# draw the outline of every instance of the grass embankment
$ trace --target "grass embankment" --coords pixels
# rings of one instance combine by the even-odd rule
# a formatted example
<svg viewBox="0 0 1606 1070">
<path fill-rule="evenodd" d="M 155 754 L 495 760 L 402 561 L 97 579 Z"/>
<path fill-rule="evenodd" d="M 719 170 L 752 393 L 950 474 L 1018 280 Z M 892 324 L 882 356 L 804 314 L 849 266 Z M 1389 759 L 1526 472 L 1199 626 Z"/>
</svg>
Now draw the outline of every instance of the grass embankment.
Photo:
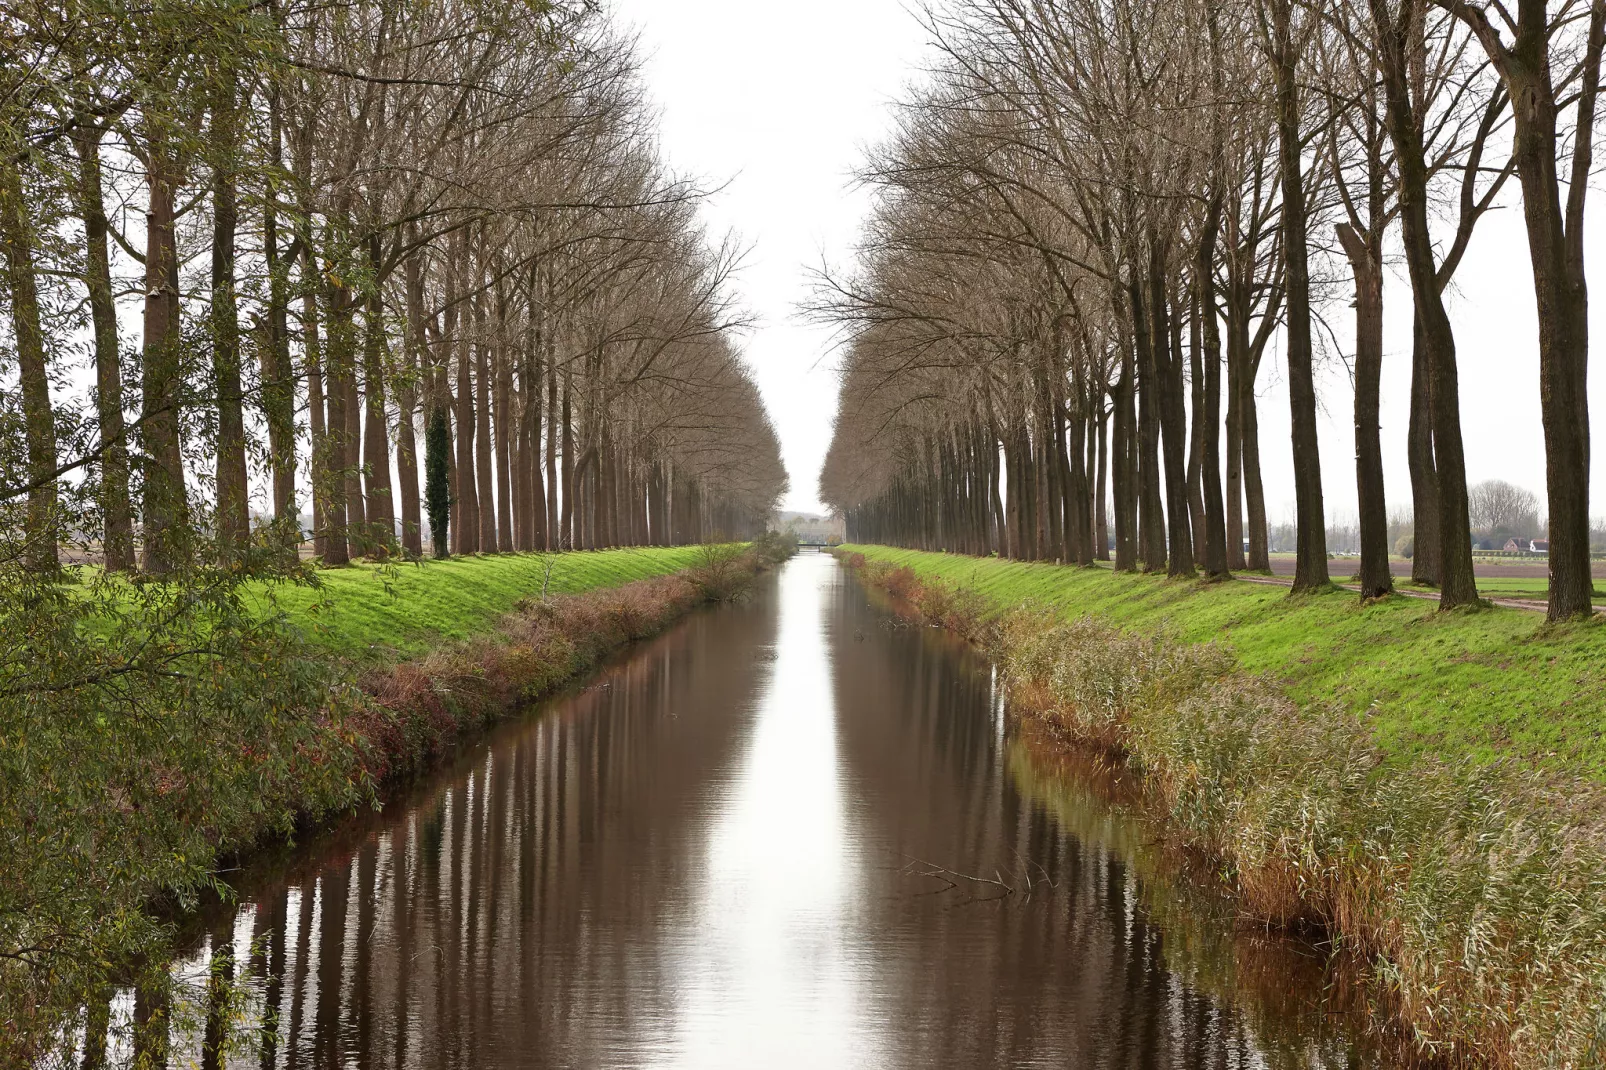
<svg viewBox="0 0 1606 1070">
<path fill-rule="evenodd" d="M 368 662 L 359 684 L 370 699 L 355 720 L 367 774 L 377 782 L 428 764 L 463 733 L 547 693 L 596 666 L 602 658 L 627 643 L 653 635 L 697 605 L 732 597 L 783 551 L 768 545 L 751 549 L 734 546 L 553 554 L 522 582 L 531 584 L 506 613 L 494 616 L 485 609 L 508 596 L 510 569 L 499 569 L 483 579 L 484 599 L 459 603 L 470 607 L 451 616 L 436 613 L 431 627 L 469 628 L 464 618 L 495 621 L 473 631 L 468 639 L 437 643 L 421 658 Z M 363 622 L 364 636 L 402 627 L 388 615 L 377 615 L 371 596 L 358 606 L 347 603 L 347 614 Z M 592 585 L 576 594 L 552 594 L 561 573 L 567 586 Z M 430 591 L 432 604 L 452 603 L 452 596 L 439 589 Z M 633 573 L 650 577 L 609 585 L 606 580 Z"/>
<path fill-rule="evenodd" d="M 1347 592 L 1297 598 L 1265 585 L 1177 582 L 1092 570 L 849 546 L 870 581 L 904 596 L 923 617 L 964 633 L 993 653 L 1033 734 L 1065 748 L 1092 748 L 1139 772 L 1143 798 L 1177 843 L 1212 861 L 1247 912 L 1273 924 L 1318 926 L 1368 963 L 1368 981 L 1420 1048 L 1458 1062 L 1525 1068 L 1599 1066 L 1606 1062 L 1606 793 L 1599 784 L 1603 631 L 1594 623 L 1547 629 L 1537 617 L 1510 609 L 1440 615 L 1419 600 L 1393 599 L 1365 607 Z"/>
<path fill-rule="evenodd" d="M 479 556 L 321 570 L 317 587 L 275 587 L 274 605 L 317 646 L 344 657 L 386 661 L 421 656 L 447 642 L 463 641 L 495 627 L 499 618 L 523 599 L 542 593 L 565 595 L 618 586 L 691 568 L 703 561 L 700 547 L 650 547 L 599 551 Z"/>
<path fill-rule="evenodd" d="M 1346 590 L 1292 599 L 1283 587 L 1246 583 L 1201 584 L 1089 569 L 856 545 L 848 549 L 980 595 L 993 613 L 1033 603 L 1068 614 L 1089 614 L 1125 628 L 1164 632 L 1183 643 L 1228 643 L 1242 669 L 1274 677 L 1295 701 L 1337 701 L 1365 717 L 1379 747 L 1395 759 L 1431 754 L 1482 761 L 1518 757 L 1555 771 L 1606 782 L 1606 628 L 1601 622 L 1548 627 L 1539 614 L 1507 609 L 1441 614 L 1432 602 L 1397 597 L 1365 605 Z"/>
<path fill-rule="evenodd" d="M 427 767 L 465 734 L 582 675 L 627 642 L 653 635 L 699 604 L 732 596 L 788 548 L 773 541 L 760 545 L 473 559 L 372 571 L 328 572 L 310 589 L 242 580 L 226 570 L 204 570 L 180 583 L 127 584 L 102 578 L 89 589 L 39 582 L 5 604 L 0 686 L 0 1066 L 40 1064 L 86 1024 L 82 1014 L 108 987 L 138 979 L 154 993 L 164 990 L 167 916 L 216 884 L 223 858 L 374 801 L 374 786 Z"/>
</svg>

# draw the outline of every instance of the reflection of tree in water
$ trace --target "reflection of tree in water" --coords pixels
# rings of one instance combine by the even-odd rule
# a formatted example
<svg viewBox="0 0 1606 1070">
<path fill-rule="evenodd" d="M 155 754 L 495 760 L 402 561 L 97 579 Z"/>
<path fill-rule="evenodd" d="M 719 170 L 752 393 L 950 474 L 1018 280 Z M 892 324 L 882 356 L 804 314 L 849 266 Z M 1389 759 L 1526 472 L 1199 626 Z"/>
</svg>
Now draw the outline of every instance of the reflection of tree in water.
<svg viewBox="0 0 1606 1070">
<path fill-rule="evenodd" d="M 1364 965 L 1324 943 L 1274 931 L 1239 915 L 1216 876 L 1197 858 L 1169 844 L 1161 825 L 1143 814 L 1136 773 L 1115 766 L 1105 757 L 1036 736 L 1028 723 L 1012 731 L 1007 753 L 1011 776 L 1021 793 L 1052 813 L 1057 823 L 1092 849 L 1111 853 L 1134 877 L 1137 907 L 1146 923 L 1162 931 L 1165 965 L 1192 987 L 1233 1004 L 1273 1066 L 1311 1065 L 1312 1037 L 1335 1054 L 1351 1046 L 1353 1058 L 1404 1066 L 1414 1059 L 1414 1050 L 1370 1004 L 1360 981 Z"/>
<path fill-rule="evenodd" d="M 734 724 L 766 663 L 759 655 L 773 632 L 772 607 L 739 606 L 698 617 L 604 671 L 603 678 L 552 705 L 547 715 L 506 726 L 428 785 L 245 876 L 239 911 L 213 909 L 178 969 L 202 971 L 219 938 L 239 926 L 244 1000 L 237 1018 L 247 1036 L 226 1065 L 276 1067 L 492 1065 L 573 1065 L 597 1044 L 599 1031 L 648 1033 L 667 1010 L 655 994 L 668 986 L 639 954 L 676 903 L 658 899 L 640 873 L 674 870 L 674 858 L 686 855 L 702 792 L 738 741 Z M 181 1050 L 200 1054 L 206 1019 L 204 989 L 183 1001 L 198 1012 L 172 1022 L 172 1066 Z M 735 656 L 716 659 L 697 652 L 711 646 Z"/>
<path fill-rule="evenodd" d="M 880 986 L 881 1014 L 905 1038 L 902 1047 L 943 1065 L 1170 1066 L 1267 1065 L 1280 1067 L 1345 1066 L 1371 1057 L 1352 1048 L 1323 1004 L 1324 971 L 1285 941 L 1238 934 L 1219 900 L 1200 902 L 1211 909 L 1194 916 L 1190 896 L 1148 867 L 1143 830 L 1108 804 L 1034 771 L 1015 738 L 1007 738 L 988 667 L 945 634 L 926 629 L 882 628 L 852 587 L 842 590 L 835 622 L 838 723 L 844 760 L 855 770 L 864 836 L 886 850 L 887 908 L 876 921 L 890 933 L 882 971 L 898 975 Z"/>
<path fill-rule="evenodd" d="M 795 963 L 798 978 L 851 971 L 855 998 L 831 1040 L 850 1052 L 867 1035 L 889 1063 L 967 1067 L 1042 1065 L 1080 1067 L 1338 1066 L 1372 1059 L 1347 1044 L 1327 1012 L 1360 1006 L 1323 990 L 1334 978 L 1288 942 L 1234 931 L 1230 909 L 1178 877 L 1151 834 L 1071 769 L 1031 760 L 1020 738 L 1009 736 L 987 667 L 948 636 L 930 629 L 889 628 L 852 585 L 834 581 L 834 563 L 796 561 L 832 589 L 823 614 L 824 641 L 778 646 L 778 600 L 772 593 L 704 615 L 614 664 L 602 681 L 466 750 L 456 766 L 389 806 L 245 874 L 239 908 L 206 913 L 181 962 L 192 977 L 227 946 L 246 997 L 237 1018 L 262 1041 L 227 1064 L 262 1068 L 629 1065 L 687 1062 L 689 1039 L 711 1045 L 775 1011 L 688 1003 L 687 963 L 731 970 L 786 968 L 799 947 L 830 961 Z M 827 659 L 828 690 L 800 689 L 785 716 L 833 741 L 819 775 L 833 777 L 841 831 L 835 891 L 800 886 L 787 925 L 819 921 L 763 963 L 698 952 L 710 905 L 751 912 L 707 865 L 722 821 L 739 817 L 762 702 L 783 701 L 801 648 Z M 205 985 L 172 1000 L 170 1065 L 207 1065 Z M 157 1007 L 125 990 L 108 1015 L 124 1023 Z M 791 754 L 795 767 L 776 784 L 804 805 L 790 778 L 820 765 Z M 740 859 L 747 866 L 787 850 L 781 841 Z M 731 977 L 701 978 L 703 992 L 728 993 Z M 804 1066 L 821 1044 L 783 1057 Z M 820 597 L 813 583 L 796 585 L 798 599 Z"/>
</svg>

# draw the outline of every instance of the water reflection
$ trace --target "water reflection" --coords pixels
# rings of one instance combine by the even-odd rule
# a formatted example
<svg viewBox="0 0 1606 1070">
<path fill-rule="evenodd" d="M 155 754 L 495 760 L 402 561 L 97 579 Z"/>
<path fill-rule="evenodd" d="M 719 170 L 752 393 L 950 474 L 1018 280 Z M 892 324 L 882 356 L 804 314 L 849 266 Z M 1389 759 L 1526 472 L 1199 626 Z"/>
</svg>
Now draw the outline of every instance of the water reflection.
<svg viewBox="0 0 1606 1070">
<path fill-rule="evenodd" d="M 924 1067 L 1201 1067 L 1354 1065 L 1363 1061 L 1322 1016 L 1318 992 L 1268 1009 L 1229 978 L 1168 960 L 1167 940 L 1189 942 L 1185 917 L 1155 924 L 1121 842 L 1095 834 L 1104 817 L 1094 801 L 1043 800 L 1004 733 L 988 668 L 932 631 L 897 626 L 827 559 L 800 556 L 746 604 L 702 614 L 614 666 L 585 691 L 504 729 L 419 793 L 243 882 L 241 909 L 216 921 L 182 966 L 192 974 L 223 953 L 249 985 L 245 1018 L 268 1039 L 228 1064 L 267 1067 Z M 204 1061 L 204 1012 L 174 1029 L 170 1063 Z M 113 1033 L 136 1012 L 126 992 L 112 1005 Z M 113 1063 L 133 1054 L 113 1044 Z"/>
<path fill-rule="evenodd" d="M 756 706 L 756 718 L 727 786 L 712 798 L 707 822 L 711 831 L 693 907 L 668 944 L 676 1004 L 673 1042 L 653 1052 L 650 1062 L 691 1067 L 816 1065 L 841 1067 L 877 1061 L 878 1030 L 863 1014 L 874 967 L 862 954 L 870 935 L 858 910 L 865 876 L 844 808 L 832 710 L 832 661 L 824 630 L 824 592 L 818 567 L 788 568 L 779 581 L 782 612 L 769 679 Z"/>
</svg>

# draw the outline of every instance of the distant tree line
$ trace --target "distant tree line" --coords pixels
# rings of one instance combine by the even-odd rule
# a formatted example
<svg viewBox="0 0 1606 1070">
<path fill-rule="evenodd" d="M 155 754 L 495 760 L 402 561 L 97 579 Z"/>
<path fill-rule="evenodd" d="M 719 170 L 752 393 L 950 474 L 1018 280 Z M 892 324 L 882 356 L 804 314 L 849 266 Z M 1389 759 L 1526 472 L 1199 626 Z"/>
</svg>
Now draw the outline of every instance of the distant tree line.
<svg viewBox="0 0 1606 1070">
<path fill-rule="evenodd" d="M 1546 527 L 1540 513 L 1539 499 L 1533 492 L 1503 480 L 1484 480 L 1469 487 L 1468 498 L 1469 523 L 1474 550 L 1503 550 L 1507 542 L 1515 540 L 1525 552 L 1534 541 L 1547 539 Z M 1326 536 L 1327 551 L 1332 554 L 1359 555 L 1362 543 L 1358 516 L 1329 515 Z M 1395 509 L 1390 512 L 1387 523 L 1387 543 L 1394 553 L 1409 557 L 1414 555 L 1413 519 L 1408 509 Z M 1297 546 L 1297 526 L 1291 522 L 1272 526 L 1270 544 L 1273 552 L 1293 552 Z M 1590 542 L 1592 554 L 1601 552 L 1602 542 L 1597 521 L 1592 524 Z"/>
<path fill-rule="evenodd" d="M 786 482 L 776 437 L 732 344 L 740 319 L 727 292 L 736 251 L 707 241 L 694 218 L 702 193 L 659 161 L 631 47 L 590 3 L 238 0 L 23 0 L 0 14 L 0 253 L 5 271 L 0 396 L 0 522 L 30 570 L 50 571 L 75 541 L 109 568 L 169 576 L 201 560 L 225 564 L 295 551 L 306 535 L 325 564 L 421 553 L 427 511 L 437 554 L 676 543 L 757 533 Z"/>
<path fill-rule="evenodd" d="M 1255 387 L 1274 339 L 1287 365 L 1296 507 L 1297 591 L 1329 583 L 1315 383 L 1321 307 L 1347 275 L 1355 322 L 1351 366 L 1361 592 L 1371 598 L 1392 590 L 1379 421 L 1385 255 L 1402 255 L 1414 313 L 1408 441 L 1415 534 L 1414 579 L 1439 586 L 1443 608 L 1474 602 L 1472 521 L 1459 414 L 1456 339 L 1444 298 L 1479 220 L 1507 192 L 1521 193 L 1538 312 L 1552 619 L 1590 612 L 1586 292 L 1583 218 L 1592 158 L 1606 0 L 1505 3 L 1495 0 L 958 0 L 926 12 L 941 57 L 931 80 L 903 105 L 897 130 L 873 155 L 861 176 L 878 197 L 855 271 L 823 279 L 817 313 L 845 329 L 848 345 L 839 416 L 822 480 L 823 496 L 847 518 L 852 538 L 1087 564 L 1114 549 L 1115 567 L 1184 575 L 1267 568 L 1269 543 Z"/>
</svg>

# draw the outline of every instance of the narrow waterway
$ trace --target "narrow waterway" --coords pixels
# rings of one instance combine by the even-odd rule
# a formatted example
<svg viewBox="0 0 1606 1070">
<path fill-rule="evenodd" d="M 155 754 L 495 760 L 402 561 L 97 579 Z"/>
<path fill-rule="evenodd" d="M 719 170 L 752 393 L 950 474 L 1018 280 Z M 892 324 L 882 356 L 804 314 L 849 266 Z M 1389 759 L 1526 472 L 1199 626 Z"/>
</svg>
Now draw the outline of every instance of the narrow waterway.
<svg viewBox="0 0 1606 1070">
<path fill-rule="evenodd" d="M 1172 1067 L 1353 1066 L 1370 1063 L 1324 1007 L 1322 972 L 1297 948 L 1233 934 L 1230 916 L 1192 908 L 1145 871 L 1143 832 L 1070 784 L 1039 772 L 1008 733 L 989 667 L 943 635 L 900 624 L 829 557 L 800 554 L 739 605 L 703 612 L 617 661 L 587 687 L 498 730 L 430 783 L 363 820 L 244 877 L 240 904 L 197 939 L 190 960 L 199 965 L 220 942 L 232 942 L 246 995 L 240 1017 L 267 1033 L 267 1043 L 230 1062 L 261 1067 Z M 197 1051 L 195 1034 L 175 1039 L 175 1061 Z"/>
</svg>

